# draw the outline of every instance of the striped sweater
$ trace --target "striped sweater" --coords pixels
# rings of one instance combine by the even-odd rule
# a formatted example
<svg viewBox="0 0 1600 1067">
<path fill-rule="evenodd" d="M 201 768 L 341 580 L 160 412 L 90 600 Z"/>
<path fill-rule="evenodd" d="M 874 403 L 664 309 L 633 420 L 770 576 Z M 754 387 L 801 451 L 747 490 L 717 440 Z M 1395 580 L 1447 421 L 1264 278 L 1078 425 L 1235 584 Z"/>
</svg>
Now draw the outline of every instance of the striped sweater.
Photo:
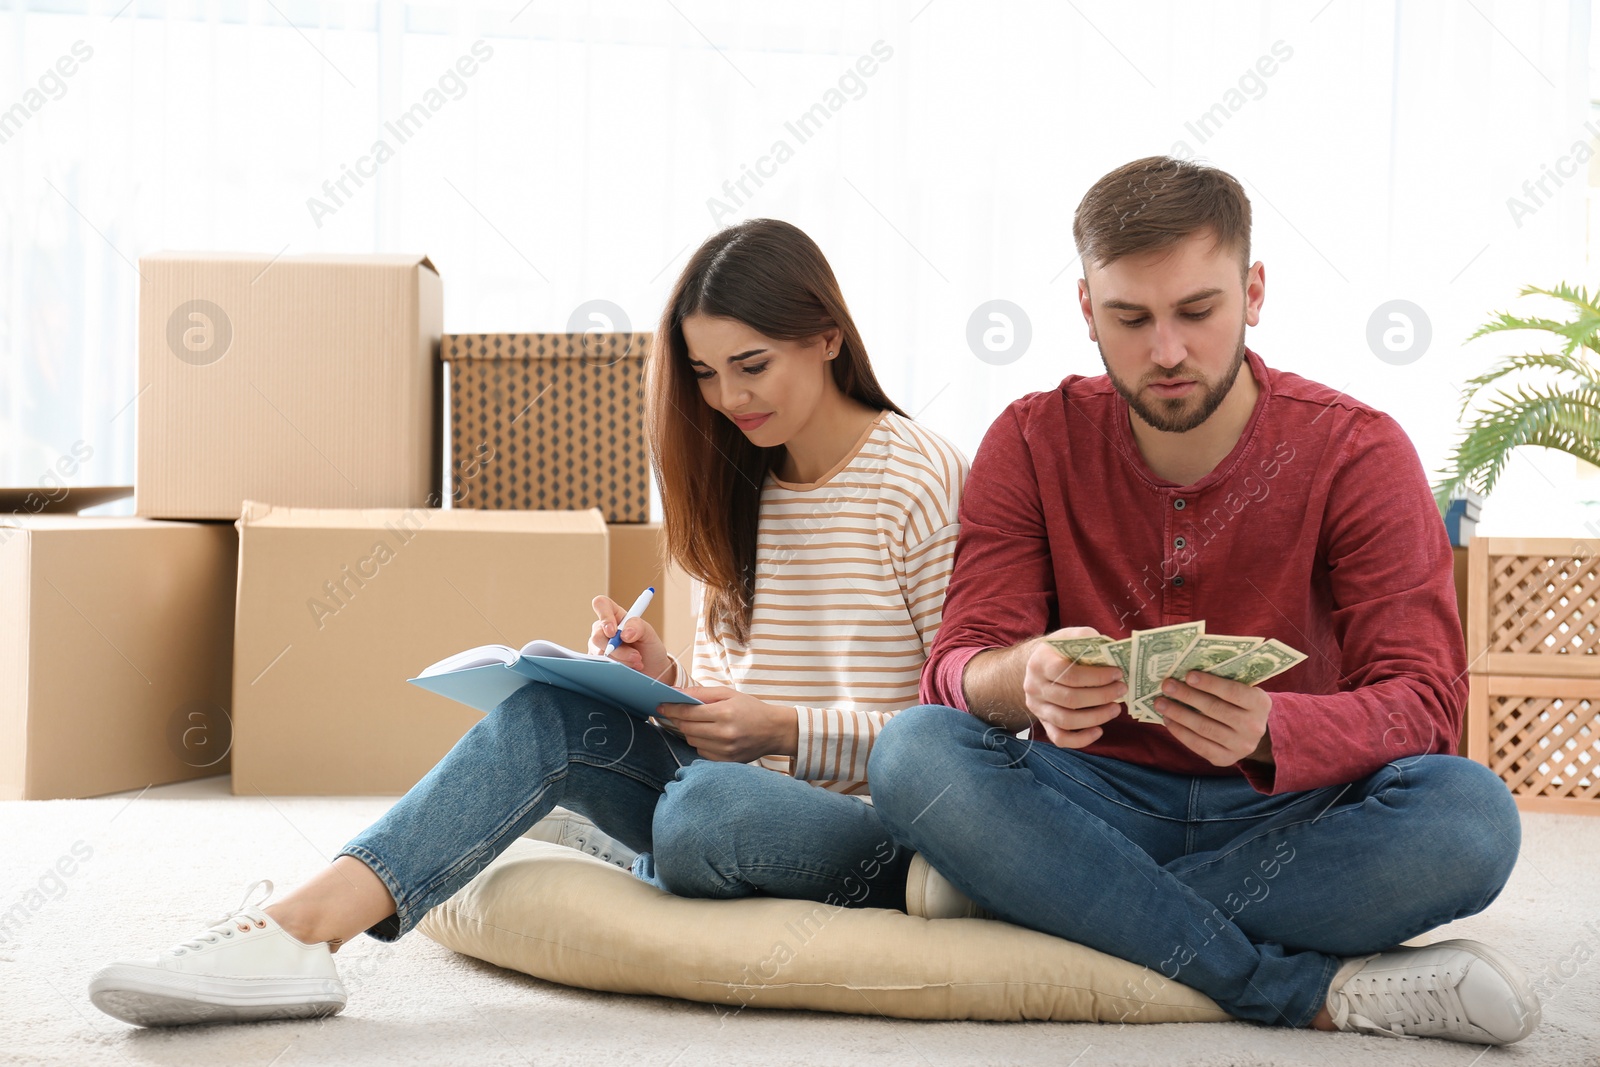
<svg viewBox="0 0 1600 1067">
<path fill-rule="evenodd" d="M 775 704 L 797 706 L 798 755 L 761 757 L 756 763 L 833 791 L 867 797 L 867 756 L 879 730 L 894 713 L 917 704 L 921 671 L 938 629 L 957 536 L 959 498 L 969 463 L 956 447 L 907 418 L 885 410 L 837 467 L 812 484 L 786 483 L 769 472 L 761 494 L 755 593 L 748 641 L 708 634 L 703 606 L 696 631 L 692 675 L 677 664 L 675 684 L 725 686 Z"/>
</svg>

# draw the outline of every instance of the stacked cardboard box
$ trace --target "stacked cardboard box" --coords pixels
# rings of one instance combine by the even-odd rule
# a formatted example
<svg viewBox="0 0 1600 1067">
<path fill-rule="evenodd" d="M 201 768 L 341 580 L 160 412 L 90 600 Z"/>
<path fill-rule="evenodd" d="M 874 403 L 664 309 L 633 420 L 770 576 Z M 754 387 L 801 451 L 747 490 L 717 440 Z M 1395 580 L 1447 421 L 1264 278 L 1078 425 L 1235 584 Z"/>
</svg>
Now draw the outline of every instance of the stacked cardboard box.
<svg viewBox="0 0 1600 1067">
<path fill-rule="evenodd" d="M 442 329 L 442 284 L 425 255 L 283 256 L 164 253 L 140 258 L 137 513 L 157 518 L 236 520 L 246 499 L 309 507 L 419 507 L 438 504 L 440 437 L 437 351 Z"/>
<path fill-rule="evenodd" d="M 138 351 L 136 521 L 106 521 L 72 516 L 11 518 L 4 540 L 4 631 L 0 749 L 5 753 L 0 789 L 6 797 L 88 796 L 229 770 L 234 595 L 238 570 L 236 518 L 251 495 L 289 504 L 406 507 L 437 503 L 440 469 L 439 365 L 442 301 L 439 275 L 424 256 L 286 256 L 162 253 L 140 259 Z"/>
<path fill-rule="evenodd" d="M 477 713 L 404 683 L 429 663 L 472 645 L 544 638 L 583 648 L 597 592 L 629 604 L 646 584 L 658 589 L 647 617 L 675 653 L 690 655 L 695 613 L 687 579 L 660 563 L 660 526 L 650 524 L 640 385 L 647 335 L 473 335 L 535 361 L 481 359 L 455 344 L 446 357 L 490 369 L 481 381 L 461 371 L 453 465 L 456 507 L 442 509 L 442 283 L 425 255 L 271 257 L 168 252 L 140 259 L 137 520 L 35 518 L 0 529 L 0 745 L 0 797 L 85 796 L 232 770 L 235 793 L 403 793 L 478 719 Z M 474 434 L 490 442 L 491 461 L 462 447 Z"/>
<path fill-rule="evenodd" d="M 45 799 L 89 796 L 219 773 L 227 767 L 236 534 L 228 524 L 44 515 L 0 518 L 0 799 Z"/>
<path fill-rule="evenodd" d="M 597 512 L 483 512 L 448 509 L 364 510 L 279 508 L 247 503 L 239 523 L 241 541 L 233 696 L 236 743 L 232 780 L 235 793 L 369 794 L 405 792 L 482 716 L 477 712 L 405 683 L 427 665 L 465 648 L 494 643 L 519 646 L 536 636 L 581 648 L 593 616 L 588 604 L 609 571 L 606 527 Z"/>
<path fill-rule="evenodd" d="M 280 508 L 249 503 L 239 522 L 241 543 L 232 698 L 235 736 L 233 791 L 242 794 L 400 794 L 417 782 L 481 716 L 478 712 L 405 683 L 430 663 L 483 643 L 520 646 L 536 636 L 582 650 L 595 617 L 589 604 L 602 591 L 630 601 L 645 584 L 658 586 L 651 622 L 680 641 L 693 624 L 685 581 L 662 573 L 656 554 L 657 527 L 607 527 L 598 511 L 361 510 Z"/>
</svg>

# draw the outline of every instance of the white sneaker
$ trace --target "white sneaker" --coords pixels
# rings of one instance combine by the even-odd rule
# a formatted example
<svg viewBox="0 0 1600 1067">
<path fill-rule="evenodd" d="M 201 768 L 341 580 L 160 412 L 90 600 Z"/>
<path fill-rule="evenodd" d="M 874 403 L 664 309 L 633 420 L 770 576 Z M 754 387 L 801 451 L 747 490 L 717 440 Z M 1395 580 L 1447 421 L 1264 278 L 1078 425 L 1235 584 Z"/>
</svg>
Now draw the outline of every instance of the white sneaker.
<svg viewBox="0 0 1600 1067">
<path fill-rule="evenodd" d="M 525 838 L 553 842 L 587 853 L 624 869 L 630 869 L 636 854 L 631 848 L 600 830 L 592 821 L 582 815 L 558 806 L 521 836 Z"/>
<path fill-rule="evenodd" d="M 1338 1030 L 1402 1037 L 1432 1037 L 1479 1044 L 1505 1045 L 1529 1036 L 1541 1020 L 1541 1006 L 1528 980 L 1518 967 L 1488 946 L 1470 940 L 1451 940 L 1417 948 L 1403 948 L 1347 961 L 1333 979 L 1326 1005 Z"/>
<path fill-rule="evenodd" d="M 931 919 L 956 918 L 975 918 L 994 919 L 994 915 L 973 902 L 941 875 L 919 853 L 913 855 L 908 871 L 906 893 L 906 910 L 908 914 Z"/>
<path fill-rule="evenodd" d="M 317 1017 L 336 1014 L 346 1006 L 347 997 L 326 944 L 306 944 L 291 936 L 258 906 L 246 906 L 251 896 L 264 884 L 270 898 L 272 882 L 261 879 L 249 887 L 238 909 L 189 940 L 183 941 L 155 957 L 113 963 L 96 973 L 89 984 L 90 999 L 102 1012 L 141 1027 Z"/>
</svg>

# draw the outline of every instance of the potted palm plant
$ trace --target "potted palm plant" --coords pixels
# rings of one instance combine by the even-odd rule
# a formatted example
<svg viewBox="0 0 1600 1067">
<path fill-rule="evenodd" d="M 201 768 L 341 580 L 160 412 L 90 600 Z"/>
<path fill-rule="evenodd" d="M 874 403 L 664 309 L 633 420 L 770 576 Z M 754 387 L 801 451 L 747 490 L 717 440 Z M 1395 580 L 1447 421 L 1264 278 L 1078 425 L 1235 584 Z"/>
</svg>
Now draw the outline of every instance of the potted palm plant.
<svg viewBox="0 0 1600 1067">
<path fill-rule="evenodd" d="M 1474 401 L 1492 386 L 1497 389 L 1464 425 L 1464 433 L 1433 491 L 1442 513 L 1452 498 L 1467 490 L 1489 494 L 1516 448 L 1529 445 L 1558 449 L 1600 466 L 1600 328 L 1600 293 L 1592 297 L 1586 289 L 1560 284 L 1551 289 L 1528 286 L 1518 295 L 1542 295 L 1561 301 L 1571 309 L 1564 318 L 1518 317 L 1504 311 L 1470 335 L 1469 341 L 1495 332 L 1526 331 L 1551 335 L 1560 341 L 1545 345 L 1560 351 L 1532 351 L 1504 357 L 1488 370 L 1465 384 L 1460 415 L 1465 420 Z"/>
<path fill-rule="evenodd" d="M 1600 740 L 1585 724 L 1593 718 L 1585 709 L 1600 700 L 1600 635 L 1594 616 L 1595 590 L 1600 584 L 1600 540 L 1553 538 L 1473 538 L 1469 549 L 1457 549 L 1457 582 L 1465 576 L 1472 589 L 1464 604 L 1471 688 L 1464 739 L 1468 756 L 1486 764 L 1504 779 L 1521 807 L 1542 810 L 1600 813 L 1596 790 Z M 1600 303 L 1585 289 L 1561 284 L 1549 289 L 1527 286 L 1519 295 L 1541 295 L 1563 304 L 1561 318 L 1521 317 L 1502 311 L 1469 337 L 1521 330 L 1541 337 L 1521 353 L 1505 356 L 1465 385 L 1461 410 L 1464 432 L 1433 490 L 1442 511 L 1456 496 L 1491 492 L 1516 448 L 1529 445 L 1553 448 L 1600 466 Z"/>
</svg>

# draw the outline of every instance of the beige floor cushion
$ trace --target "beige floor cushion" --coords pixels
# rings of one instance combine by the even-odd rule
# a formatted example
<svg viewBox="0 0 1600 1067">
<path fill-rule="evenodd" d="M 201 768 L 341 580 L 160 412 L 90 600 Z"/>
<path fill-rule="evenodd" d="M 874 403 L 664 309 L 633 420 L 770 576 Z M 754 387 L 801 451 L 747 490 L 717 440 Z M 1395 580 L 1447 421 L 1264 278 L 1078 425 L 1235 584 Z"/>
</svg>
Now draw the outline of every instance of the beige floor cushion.
<svg viewBox="0 0 1600 1067">
<path fill-rule="evenodd" d="M 546 980 L 601 991 L 669 996 L 725 1006 L 808 1009 L 920 1019 L 1031 1020 L 1126 1022 L 1220 1021 L 1229 1018 L 1211 999 L 1148 970 L 1076 944 L 1004 923 L 973 919 L 931 921 L 884 909 L 851 909 L 766 897 L 721 901 L 685 899 L 669 895 L 594 857 L 548 842 L 520 839 L 472 882 L 427 915 L 418 928 L 428 937 L 453 950 Z"/>
</svg>

